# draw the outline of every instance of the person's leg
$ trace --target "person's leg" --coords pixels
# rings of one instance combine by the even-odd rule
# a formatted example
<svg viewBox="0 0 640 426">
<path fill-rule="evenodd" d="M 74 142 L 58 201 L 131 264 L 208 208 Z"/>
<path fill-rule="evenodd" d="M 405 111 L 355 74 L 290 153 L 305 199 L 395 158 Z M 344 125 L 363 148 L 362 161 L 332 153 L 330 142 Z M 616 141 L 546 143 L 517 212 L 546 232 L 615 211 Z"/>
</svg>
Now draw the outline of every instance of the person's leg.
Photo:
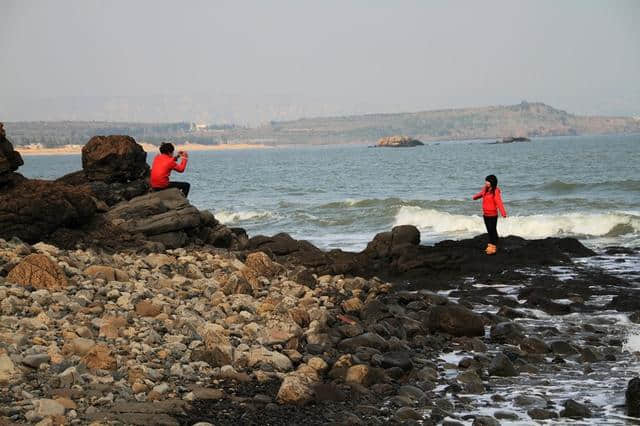
<svg viewBox="0 0 640 426">
<path fill-rule="evenodd" d="M 489 236 L 489 240 L 491 244 L 496 245 L 497 245 L 498 240 L 497 227 L 497 220 L 498 220 L 497 216 L 495 217 L 485 217 L 485 222 Z"/>
<path fill-rule="evenodd" d="M 178 188 L 184 195 L 186 197 L 188 196 L 190 189 L 190 184 L 186 182 L 170 182 L 168 188 Z"/>
</svg>

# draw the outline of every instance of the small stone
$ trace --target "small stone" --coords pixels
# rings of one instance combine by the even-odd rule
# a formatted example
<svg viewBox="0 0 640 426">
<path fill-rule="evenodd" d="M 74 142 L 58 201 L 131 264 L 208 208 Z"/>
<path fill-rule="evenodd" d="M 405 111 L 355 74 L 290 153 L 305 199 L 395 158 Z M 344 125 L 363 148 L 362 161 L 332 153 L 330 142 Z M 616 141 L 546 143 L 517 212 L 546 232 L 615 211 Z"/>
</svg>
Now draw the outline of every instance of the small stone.
<svg viewBox="0 0 640 426">
<path fill-rule="evenodd" d="M 321 358 L 317 357 L 313 357 L 306 363 L 315 370 L 320 373 L 324 373 L 328 368 L 328 364 Z"/>
<path fill-rule="evenodd" d="M 546 420 L 558 418 L 558 414 L 554 411 L 541 408 L 533 408 L 529 410 L 528 409 L 527 414 L 534 420 Z"/>
<path fill-rule="evenodd" d="M 71 399 L 67 398 L 56 398 L 55 401 L 62 405 L 65 409 L 76 409 L 77 405 Z"/>
<path fill-rule="evenodd" d="M 403 385 L 398 391 L 398 395 L 402 396 L 406 396 L 415 401 L 419 401 L 425 397 L 425 393 L 419 388 L 415 386 L 409 385 Z"/>
<path fill-rule="evenodd" d="M 63 405 L 56 401 L 51 399 L 42 399 L 34 401 L 35 412 L 39 417 L 56 416 L 60 416 L 64 415 L 65 409 Z"/>
<path fill-rule="evenodd" d="M 12 360 L 7 354 L 0 351 L 0 384 L 4 383 L 8 383 L 20 378 L 21 374 L 19 370 L 15 366 Z"/>
<path fill-rule="evenodd" d="M 153 391 L 161 395 L 165 393 L 169 390 L 169 385 L 165 382 L 153 387 Z"/>
<path fill-rule="evenodd" d="M 503 420 L 518 420 L 519 418 L 518 414 L 510 411 L 495 411 L 493 414 L 496 419 Z"/>
<path fill-rule="evenodd" d="M 148 388 L 146 385 L 138 382 L 137 382 L 132 385 L 132 390 L 134 394 L 143 393 L 143 392 L 147 392 Z"/>
<path fill-rule="evenodd" d="M 116 359 L 111 356 L 111 350 L 105 345 L 100 344 L 92 347 L 87 353 L 83 359 L 83 361 L 87 366 L 87 367 L 92 369 L 113 370 L 117 368 L 117 363 Z"/>
<path fill-rule="evenodd" d="M 361 311 L 364 305 L 360 299 L 356 297 L 353 297 L 353 298 L 346 300 L 342 302 L 341 306 L 344 312 L 350 314 L 356 313 Z"/>
<path fill-rule="evenodd" d="M 58 379 L 61 387 L 70 387 L 82 381 L 80 374 L 77 371 L 76 367 L 70 367 L 58 375 Z"/>
<path fill-rule="evenodd" d="M 71 343 L 71 347 L 74 353 L 80 356 L 84 356 L 96 345 L 94 340 L 79 337 L 74 339 Z"/>
<path fill-rule="evenodd" d="M 494 358 L 488 368 L 488 371 L 491 376 L 500 376 L 502 377 L 517 376 L 518 372 L 513 364 L 507 356 L 503 354 L 497 354 Z"/>
<path fill-rule="evenodd" d="M 397 419 L 402 420 L 422 420 L 423 418 L 417 411 L 409 407 L 402 407 L 396 411 L 395 416 Z"/>
<path fill-rule="evenodd" d="M 500 426 L 500 423 L 494 418 L 490 416 L 476 416 L 472 424 L 472 426 Z"/>
<path fill-rule="evenodd" d="M 135 309 L 136 313 L 140 316 L 147 317 L 155 317 L 162 312 L 162 307 L 158 305 L 153 304 L 150 300 L 143 300 L 135 305 Z"/>
<path fill-rule="evenodd" d="M 41 364 L 50 362 L 51 358 L 48 354 L 37 354 L 35 355 L 29 355 L 25 357 L 22 361 L 23 364 L 35 369 L 39 368 Z"/>
</svg>

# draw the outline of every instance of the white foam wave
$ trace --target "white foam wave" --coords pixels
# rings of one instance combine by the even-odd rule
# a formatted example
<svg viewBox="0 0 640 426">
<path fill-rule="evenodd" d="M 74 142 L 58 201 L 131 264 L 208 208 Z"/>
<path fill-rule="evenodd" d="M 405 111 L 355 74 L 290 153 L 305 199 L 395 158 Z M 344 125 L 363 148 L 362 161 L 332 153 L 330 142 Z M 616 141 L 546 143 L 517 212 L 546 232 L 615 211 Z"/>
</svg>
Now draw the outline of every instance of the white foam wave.
<svg viewBox="0 0 640 426">
<path fill-rule="evenodd" d="M 224 211 L 220 211 L 215 213 L 215 217 L 223 224 L 231 224 L 251 220 L 268 218 L 272 217 L 272 213 L 268 211 L 242 211 L 234 212 Z"/>
<path fill-rule="evenodd" d="M 640 216 L 626 212 L 610 212 L 608 213 L 594 214 L 586 213 L 546 214 L 526 216 L 514 216 L 499 220 L 498 230 L 501 235 L 516 235 L 526 238 L 542 238 L 556 236 L 576 235 L 601 237 L 622 226 L 626 226 L 634 233 L 640 232 Z M 483 218 L 478 215 L 463 215 L 453 214 L 432 209 L 425 209 L 413 206 L 402 206 L 395 217 L 395 225 L 408 224 L 414 225 L 421 230 L 439 234 L 466 234 L 473 235 L 486 232 Z"/>
<path fill-rule="evenodd" d="M 626 340 L 623 344 L 623 350 L 632 353 L 640 352 L 640 330 L 635 330 L 629 333 Z"/>
</svg>

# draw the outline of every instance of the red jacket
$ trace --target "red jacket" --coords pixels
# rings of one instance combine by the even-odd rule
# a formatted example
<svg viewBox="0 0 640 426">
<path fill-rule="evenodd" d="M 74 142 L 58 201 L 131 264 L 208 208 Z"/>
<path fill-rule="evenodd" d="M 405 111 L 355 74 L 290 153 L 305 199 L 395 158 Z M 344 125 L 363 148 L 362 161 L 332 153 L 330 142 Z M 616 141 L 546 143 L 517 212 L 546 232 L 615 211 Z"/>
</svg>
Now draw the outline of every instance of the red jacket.
<svg viewBox="0 0 640 426">
<path fill-rule="evenodd" d="M 158 154 L 154 159 L 150 176 L 150 184 L 152 188 L 159 189 L 166 188 L 169 184 L 169 177 L 172 170 L 182 173 L 185 169 L 187 164 L 187 158 L 183 157 L 181 162 L 178 164 L 174 159 L 172 155 L 164 154 Z"/>
<path fill-rule="evenodd" d="M 480 192 L 473 196 L 473 199 L 483 198 L 482 207 L 484 216 L 494 217 L 498 215 L 498 209 L 504 218 L 507 215 L 501 197 L 501 192 L 499 188 L 495 188 L 495 191 L 492 193 L 488 192 L 486 188 L 483 188 Z"/>
</svg>

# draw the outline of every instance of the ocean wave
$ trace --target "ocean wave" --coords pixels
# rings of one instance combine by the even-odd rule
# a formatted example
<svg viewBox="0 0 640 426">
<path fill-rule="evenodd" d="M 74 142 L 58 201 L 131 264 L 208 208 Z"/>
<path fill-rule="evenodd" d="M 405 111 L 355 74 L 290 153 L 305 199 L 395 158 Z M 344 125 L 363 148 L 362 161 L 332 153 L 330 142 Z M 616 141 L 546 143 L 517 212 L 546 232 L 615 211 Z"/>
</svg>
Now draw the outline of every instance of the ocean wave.
<svg viewBox="0 0 640 426">
<path fill-rule="evenodd" d="M 269 218 L 274 217 L 272 213 L 268 211 L 243 211 L 231 212 L 223 210 L 215 213 L 215 217 L 223 224 L 232 224 L 240 222 L 248 221 L 252 220 Z"/>
<path fill-rule="evenodd" d="M 364 208 L 372 207 L 381 208 L 396 208 L 404 206 L 427 207 L 433 207 L 431 208 L 458 206 L 463 205 L 468 202 L 467 200 L 451 199 L 427 200 L 409 200 L 393 197 L 389 198 L 357 199 L 346 199 L 342 201 L 331 202 L 317 206 L 320 209 L 341 209 Z"/>
<path fill-rule="evenodd" d="M 373 198 L 375 199 L 346 199 L 342 201 L 332 202 L 324 204 L 319 206 L 320 209 L 339 209 L 343 208 L 364 207 L 378 207 L 391 206 L 403 204 L 403 200 L 397 198 L 393 198 L 379 199 Z"/>
<path fill-rule="evenodd" d="M 635 191 L 640 191 L 640 181 L 631 179 L 625 180 L 607 181 L 591 183 L 585 183 L 567 182 L 560 180 L 555 180 L 543 184 L 538 187 L 540 190 L 556 194 L 570 193 L 584 189 L 604 189 L 611 188 L 616 190 Z"/>
<path fill-rule="evenodd" d="M 584 236 L 589 237 L 620 236 L 640 232 L 640 216 L 637 211 L 632 214 L 628 212 L 611 212 L 602 214 L 582 213 L 550 214 L 523 216 L 516 216 L 500 219 L 498 228 L 501 235 L 516 235 L 526 238 L 543 238 L 553 236 Z M 395 219 L 395 225 L 408 224 L 414 225 L 422 231 L 440 234 L 463 234 L 468 235 L 486 232 L 482 217 L 478 215 L 465 215 L 453 214 L 433 209 L 425 209 L 417 207 L 406 206 L 399 209 Z"/>
</svg>

